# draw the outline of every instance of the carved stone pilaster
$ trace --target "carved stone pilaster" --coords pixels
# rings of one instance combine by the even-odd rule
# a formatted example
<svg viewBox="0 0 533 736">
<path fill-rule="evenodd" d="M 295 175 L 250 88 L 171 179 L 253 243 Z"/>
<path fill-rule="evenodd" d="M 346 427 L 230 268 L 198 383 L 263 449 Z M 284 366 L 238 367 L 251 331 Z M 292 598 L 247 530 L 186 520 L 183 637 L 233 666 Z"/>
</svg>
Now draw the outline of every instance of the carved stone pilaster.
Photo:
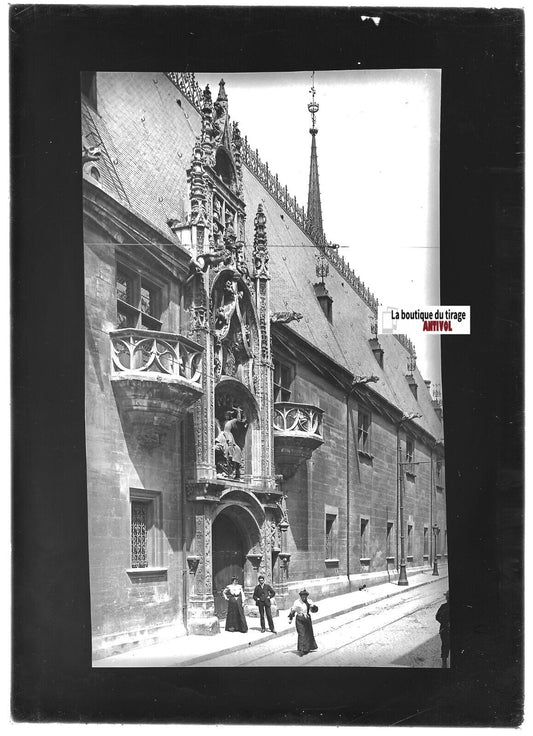
<svg viewBox="0 0 533 736">
<path fill-rule="evenodd" d="M 257 279 L 270 279 L 268 267 L 269 257 L 267 246 L 266 223 L 266 217 L 263 210 L 263 205 L 259 204 L 256 216 L 254 220 L 254 226 L 255 230 L 253 251 L 254 269 L 254 277 Z"/>
<path fill-rule="evenodd" d="M 207 85 L 203 92 L 202 105 L 202 129 L 201 136 L 202 148 L 204 156 L 204 161 L 209 162 L 211 161 L 212 153 L 212 121 L 213 111 L 211 91 L 210 90 L 209 85 Z"/>
<path fill-rule="evenodd" d="M 243 143 L 237 121 L 233 123 L 232 147 L 236 170 L 237 182 L 236 192 L 237 196 L 242 196 L 242 143 Z"/>
<path fill-rule="evenodd" d="M 204 157 L 201 141 L 197 137 L 193 150 L 191 166 L 188 172 L 188 179 L 190 186 L 190 197 L 191 211 L 190 220 L 192 225 L 205 227 L 207 223 L 206 210 L 206 191 L 204 175 L 204 167 L 203 163 Z"/>
<path fill-rule="evenodd" d="M 254 365 L 254 386 L 261 414 L 260 455 L 261 459 L 260 474 L 263 482 L 270 482 L 275 485 L 272 477 L 273 469 L 273 456 L 271 419 L 273 408 L 271 364 L 269 281 L 268 262 L 269 258 L 267 244 L 266 221 L 262 204 L 259 204 L 254 223 L 255 229 L 253 255 L 256 308 L 259 325 L 260 354 Z"/>
<path fill-rule="evenodd" d="M 191 557 L 198 560 L 194 577 L 193 590 L 189 600 L 189 632 L 192 634 L 211 635 L 219 633 L 219 623 L 215 613 L 213 593 L 212 568 L 212 522 L 213 504 L 205 502 L 195 504 L 195 528 L 194 553 Z"/>
</svg>

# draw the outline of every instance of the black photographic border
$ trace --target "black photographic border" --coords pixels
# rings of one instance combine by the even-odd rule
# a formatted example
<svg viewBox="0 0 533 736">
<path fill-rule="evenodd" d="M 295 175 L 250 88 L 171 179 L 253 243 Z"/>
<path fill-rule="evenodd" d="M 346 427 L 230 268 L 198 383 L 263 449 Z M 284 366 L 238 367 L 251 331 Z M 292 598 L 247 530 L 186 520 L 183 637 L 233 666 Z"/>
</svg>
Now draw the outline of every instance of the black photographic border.
<svg viewBox="0 0 533 736">
<path fill-rule="evenodd" d="M 13 581 L 12 717 L 15 721 L 70 722 L 476 726 L 518 726 L 523 707 L 523 593 L 524 491 L 523 439 L 524 177 L 524 19 L 522 10 L 308 7 L 24 6 L 10 7 L 12 219 L 11 240 L 12 293 Z M 91 669 L 84 416 L 84 337 L 79 88 L 80 70 L 280 71 L 354 68 L 442 68 L 441 165 L 441 304 L 471 304 L 471 335 L 442 338 L 453 666 L 451 670 L 374 668 L 280 669 Z M 282 135 L 283 118 L 274 101 L 265 101 L 265 114 L 272 115 Z M 380 16 L 378 26 L 360 16 Z"/>
</svg>

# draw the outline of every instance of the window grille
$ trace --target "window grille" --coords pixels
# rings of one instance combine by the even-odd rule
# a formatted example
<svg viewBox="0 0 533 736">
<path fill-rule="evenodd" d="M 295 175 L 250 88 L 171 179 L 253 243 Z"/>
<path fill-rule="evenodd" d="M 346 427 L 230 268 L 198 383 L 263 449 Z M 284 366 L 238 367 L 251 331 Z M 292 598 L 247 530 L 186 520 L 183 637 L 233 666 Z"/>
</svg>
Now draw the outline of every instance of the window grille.
<svg viewBox="0 0 533 736">
<path fill-rule="evenodd" d="M 144 568 L 148 567 L 148 504 L 144 502 L 131 501 L 131 563 L 132 568 Z"/>
</svg>

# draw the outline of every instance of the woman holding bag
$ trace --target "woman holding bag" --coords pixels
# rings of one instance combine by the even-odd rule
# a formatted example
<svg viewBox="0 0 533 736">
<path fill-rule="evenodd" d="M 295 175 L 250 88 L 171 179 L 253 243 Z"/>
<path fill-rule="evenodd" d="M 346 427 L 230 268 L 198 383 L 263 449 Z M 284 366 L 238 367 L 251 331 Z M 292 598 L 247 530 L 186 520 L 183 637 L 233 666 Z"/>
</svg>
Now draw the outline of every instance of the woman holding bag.
<svg viewBox="0 0 533 736">
<path fill-rule="evenodd" d="M 299 593 L 300 597 L 292 606 L 289 615 L 289 622 L 296 616 L 296 628 L 298 636 L 297 648 L 299 656 L 303 656 L 310 652 L 318 649 L 314 636 L 313 628 L 310 613 L 316 613 L 318 608 L 309 597 L 308 591 L 304 589 Z"/>
</svg>

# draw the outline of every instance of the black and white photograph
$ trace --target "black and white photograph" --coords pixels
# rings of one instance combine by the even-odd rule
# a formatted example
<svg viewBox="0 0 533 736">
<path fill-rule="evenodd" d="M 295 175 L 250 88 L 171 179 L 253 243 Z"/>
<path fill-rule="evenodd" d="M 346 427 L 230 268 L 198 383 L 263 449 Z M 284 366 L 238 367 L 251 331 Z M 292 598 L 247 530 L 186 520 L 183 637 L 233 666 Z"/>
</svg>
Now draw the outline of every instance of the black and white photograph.
<svg viewBox="0 0 533 736">
<path fill-rule="evenodd" d="M 420 335 L 420 346 L 404 334 L 379 334 L 377 296 L 366 284 L 366 262 L 376 289 L 383 289 L 386 302 L 439 304 L 438 202 L 440 70 L 385 70 L 279 74 L 196 75 L 192 73 L 82 72 L 81 77 L 84 235 L 87 321 L 86 398 L 89 551 L 94 666 L 367 666 L 448 667 L 448 653 L 441 650 L 436 612 L 448 591 L 444 427 L 438 335 Z M 283 176 L 248 140 L 248 115 L 258 144 L 265 136 L 270 156 L 283 167 Z M 298 199 L 286 182 L 293 179 L 302 195 Z"/>
<path fill-rule="evenodd" d="M 13 573 L 12 717 L 15 721 L 142 724 L 519 726 L 523 717 L 523 218 L 524 13 L 517 9 L 85 5 L 81 6 L 13 6 L 10 12 L 12 181 Z"/>
</svg>

